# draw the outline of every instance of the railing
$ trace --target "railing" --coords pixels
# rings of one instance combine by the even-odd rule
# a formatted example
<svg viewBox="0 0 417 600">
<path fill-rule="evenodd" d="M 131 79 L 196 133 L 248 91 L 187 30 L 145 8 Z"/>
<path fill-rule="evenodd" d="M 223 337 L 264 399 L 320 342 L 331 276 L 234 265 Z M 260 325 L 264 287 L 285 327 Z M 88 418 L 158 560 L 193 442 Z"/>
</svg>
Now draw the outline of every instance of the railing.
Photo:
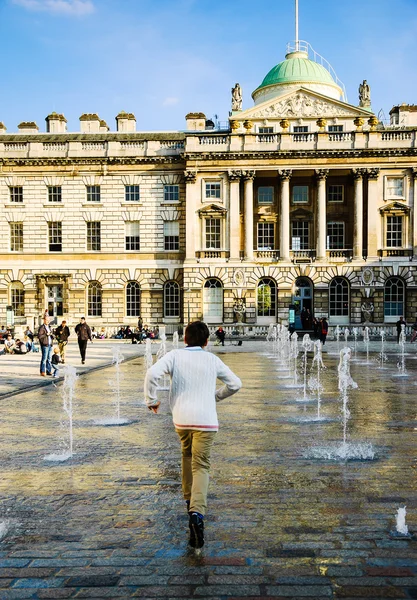
<svg viewBox="0 0 417 600">
<path fill-rule="evenodd" d="M 316 138 L 316 134 L 314 133 L 292 133 L 292 138 L 295 143 L 306 142 L 314 142 Z"/>
<path fill-rule="evenodd" d="M 230 253 L 229 252 L 229 251 L 223 250 L 201 250 L 195 252 L 197 260 L 202 259 L 217 259 L 224 258 L 222 259 L 229 258 Z"/>
<path fill-rule="evenodd" d="M 145 147 L 145 142 L 143 141 L 128 141 L 126 142 L 120 142 L 120 146 L 122 150 L 129 150 L 133 149 L 138 150 L 143 150 Z"/>
<path fill-rule="evenodd" d="M 257 250 L 254 252 L 255 258 L 261 259 L 259 258 L 266 259 L 279 260 L 280 254 L 279 250 Z"/>
<path fill-rule="evenodd" d="M 293 250 L 291 251 L 292 257 L 293 262 L 314 262 L 316 259 L 316 250 L 314 249 L 306 249 L 304 250 Z"/>
<path fill-rule="evenodd" d="M 378 256 L 382 258 L 383 257 L 407 257 L 412 258 L 413 256 L 413 249 L 401 248 L 385 248 L 383 249 L 379 249 L 378 252 Z"/>
<path fill-rule="evenodd" d="M 335 133 L 330 133 L 328 134 L 328 138 L 330 142 L 351 142 L 353 138 L 353 136 L 352 132 L 333 132 Z"/>
<path fill-rule="evenodd" d="M 4 148 L 6 152 L 16 152 L 26 151 L 28 147 L 28 143 L 4 143 Z"/>
<path fill-rule="evenodd" d="M 229 137 L 230 136 L 209 135 L 211 136 L 202 136 L 198 138 L 199 140 L 199 144 L 202 145 L 223 145 L 228 143 Z"/>
<path fill-rule="evenodd" d="M 351 260 L 353 257 L 353 249 L 330 249 L 332 250 L 327 250 L 327 256 L 330 258 L 343 258 L 347 260 Z"/>
<path fill-rule="evenodd" d="M 391 131 L 387 132 L 382 132 L 382 136 L 381 137 L 382 141 L 396 141 L 411 140 L 412 138 L 412 132 L 410 131 Z"/>
<path fill-rule="evenodd" d="M 161 141 L 160 144 L 160 148 L 163 149 L 172 149 L 174 150 L 179 149 L 183 149 L 184 147 L 184 142 L 182 141 Z"/>
<path fill-rule="evenodd" d="M 65 151 L 69 148 L 66 142 L 61 143 L 57 142 L 55 143 L 43 143 L 43 149 L 44 151 L 53 152 L 60 152 Z"/>
<path fill-rule="evenodd" d="M 82 142 L 82 150 L 87 151 L 102 151 L 106 149 L 106 142 Z"/>
<path fill-rule="evenodd" d="M 257 143 L 278 143 L 280 139 L 280 134 L 276 133 L 272 133 L 268 134 L 257 134 L 256 139 Z"/>
</svg>

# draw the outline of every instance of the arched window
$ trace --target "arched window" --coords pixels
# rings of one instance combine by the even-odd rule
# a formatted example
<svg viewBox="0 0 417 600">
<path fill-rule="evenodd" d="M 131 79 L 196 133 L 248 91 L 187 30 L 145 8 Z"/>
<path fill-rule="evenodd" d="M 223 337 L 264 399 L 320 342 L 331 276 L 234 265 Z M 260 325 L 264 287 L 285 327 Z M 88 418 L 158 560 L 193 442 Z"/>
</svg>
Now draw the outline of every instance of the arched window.
<svg viewBox="0 0 417 600">
<path fill-rule="evenodd" d="M 349 306 L 350 296 L 350 290 L 348 281 L 342 277 L 336 277 L 330 282 L 329 291 L 329 318 L 334 317 L 337 322 L 344 324 L 344 321 L 348 322 L 350 314 Z"/>
<path fill-rule="evenodd" d="M 164 286 L 164 317 L 169 318 L 173 318 L 180 317 L 180 287 L 178 283 L 174 281 L 167 281 Z"/>
<path fill-rule="evenodd" d="M 138 282 L 132 281 L 127 283 L 126 290 L 126 315 L 129 317 L 140 317 L 140 303 L 141 297 L 140 286 Z"/>
<path fill-rule="evenodd" d="M 210 323 L 222 323 L 223 319 L 223 287 L 221 282 L 217 279 L 212 278 L 205 281 L 203 292 L 203 317 L 205 322 Z"/>
<path fill-rule="evenodd" d="M 87 314 L 91 317 L 102 317 L 102 288 L 100 282 L 91 282 L 88 286 Z"/>
<path fill-rule="evenodd" d="M 397 277 L 391 277 L 386 281 L 384 291 L 384 318 L 388 321 L 396 321 L 400 316 L 404 316 L 405 300 L 405 286 L 403 280 Z"/>
<path fill-rule="evenodd" d="M 20 282 L 16 281 L 11 283 L 10 292 L 10 303 L 13 309 L 15 317 L 23 317 L 25 314 L 25 294 L 23 284 Z"/>
<path fill-rule="evenodd" d="M 263 278 L 258 282 L 257 293 L 257 313 L 258 317 L 276 317 L 276 309 L 277 293 L 275 281 L 269 278 Z"/>
</svg>

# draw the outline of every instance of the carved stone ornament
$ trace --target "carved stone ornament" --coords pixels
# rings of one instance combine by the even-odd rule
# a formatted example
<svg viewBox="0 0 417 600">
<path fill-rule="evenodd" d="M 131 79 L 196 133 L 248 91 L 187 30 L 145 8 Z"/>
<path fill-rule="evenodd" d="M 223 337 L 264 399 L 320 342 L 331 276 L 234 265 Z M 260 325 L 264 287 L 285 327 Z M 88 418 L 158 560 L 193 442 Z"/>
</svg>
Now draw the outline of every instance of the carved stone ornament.
<svg viewBox="0 0 417 600">
<path fill-rule="evenodd" d="M 190 183 L 192 184 L 196 182 L 196 177 L 197 173 L 194 171 L 184 171 L 184 178 L 186 182 L 186 183 Z"/>
<path fill-rule="evenodd" d="M 230 181 L 239 181 L 242 175 L 242 171 L 238 170 L 229 170 L 228 172 L 228 176 Z"/>
<path fill-rule="evenodd" d="M 279 123 L 280 127 L 285 131 L 289 129 L 290 125 L 290 124 L 289 120 L 285 119 L 282 119 Z"/>
<path fill-rule="evenodd" d="M 231 120 L 230 122 L 230 126 L 232 131 L 236 131 L 240 128 L 240 124 L 239 121 L 235 120 Z"/>
<path fill-rule="evenodd" d="M 290 97 L 277 101 L 272 104 L 257 111 L 251 112 L 251 118 L 307 117 L 325 118 L 343 116 L 353 116 L 354 114 L 343 107 L 334 103 L 328 102 L 322 99 L 314 97 L 302 92 L 298 92 Z"/>
<path fill-rule="evenodd" d="M 380 168 L 368 168 L 367 171 L 368 179 L 374 179 L 374 180 L 378 179 L 379 174 L 380 172 Z"/>
<path fill-rule="evenodd" d="M 353 122 L 357 129 L 361 129 L 363 127 L 365 120 L 361 117 L 356 117 Z"/>
<path fill-rule="evenodd" d="M 357 180 L 362 179 L 366 174 L 366 169 L 364 168 L 356 168 L 352 169 L 353 178 Z"/>
<path fill-rule="evenodd" d="M 243 178 L 246 180 L 252 180 L 255 178 L 256 172 L 253 170 L 249 170 L 245 171 L 242 171 Z"/>
<path fill-rule="evenodd" d="M 279 176 L 282 180 L 288 180 L 291 178 L 292 174 L 292 170 L 288 169 L 289 170 L 278 170 Z"/>
<path fill-rule="evenodd" d="M 233 276 L 233 282 L 236 287 L 245 287 L 246 284 L 245 275 L 244 271 L 242 269 L 238 269 L 234 271 Z"/>
<path fill-rule="evenodd" d="M 329 173 L 329 170 L 327 169 L 316 169 L 315 172 L 316 178 L 319 180 L 325 180 L 327 177 Z"/>
<path fill-rule="evenodd" d="M 253 122 L 250 120 L 245 120 L 243 124 L 246 131 L 247 132 L 249 132 L 253 127 Z"/>
<path fill-rule="evenodd" d="M 327 120 L 323 118 L 318 118 L 320 119 L 317 119 L 316 123 L 319 128 L 321 132 L 324 131 L 327 123 Z"/>
<path fill-rule="evenodd" d="M 374 277 L 373 270 L 370 268 L 364 268 L 362 272 L 361 277 L 362 281 L 365 286 L 369 286 L 373 283 Z"/>
<path fill-rule="evenodd" d="M 376 116 L 372 116 L 368 119 L 368 123 L 370 127 L 371 131 L 375 131 L 377 126 L 379 122 L 377 117 Z"/>
<path fill-rule="evenodd" d="M 412 167 L 411 172 L 411 176 L 412 174 L 413 179 L 417 179 L 417 167 Z"/>
</svg>

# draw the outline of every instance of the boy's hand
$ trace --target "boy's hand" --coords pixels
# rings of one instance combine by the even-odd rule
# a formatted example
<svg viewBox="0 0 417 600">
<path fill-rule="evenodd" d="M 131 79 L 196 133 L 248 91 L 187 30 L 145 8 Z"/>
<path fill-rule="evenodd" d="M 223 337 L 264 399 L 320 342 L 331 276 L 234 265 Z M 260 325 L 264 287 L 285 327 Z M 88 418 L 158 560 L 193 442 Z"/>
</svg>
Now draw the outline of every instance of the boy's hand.
<svg viewBox="0 0 417 600">
<path fill-rule="evenodd" d="M 160 402 L 157 402 L 157 403 L 153 405 L 148 407 L 150 411 L 151 411 L 155 414 L 157 414 L 159 406 L 160 406 Z"/>
</svg>

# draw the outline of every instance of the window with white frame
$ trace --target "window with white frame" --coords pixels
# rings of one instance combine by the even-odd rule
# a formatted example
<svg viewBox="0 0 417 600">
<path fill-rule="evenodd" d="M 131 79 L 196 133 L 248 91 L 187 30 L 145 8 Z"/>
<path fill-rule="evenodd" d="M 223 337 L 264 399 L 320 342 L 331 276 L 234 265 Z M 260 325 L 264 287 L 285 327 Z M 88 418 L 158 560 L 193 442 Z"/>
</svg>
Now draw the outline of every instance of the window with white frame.
<svg viewBox="0 0 417 600">
<path fill-rule="evenodd" d="M 87 313 L 89 317 L 102 317 L 102 288 L 100 282 L 92 282 L 88 285 L 87 298 Z"/>
<path fill-rule="evenodd" d="M 221 181 L 216 181 L 212 180 L 214 181 L 206 181 L 205 184 L 205 198 L 208 199 L 221 199 Z"/>
<path fill-rule="evenodd" d="M 345 222 L 327 222 L 327 249 L 332 250 L 339 249 L 343 249 L 345 246 Z"/>
<path fill-rule="evenodd" d="M 305 250 L 310 248 L 309 239 L 310 225 L 309 221 L 296 220 L 291 222 L 291 246 L 292 250 Z"/>
<path fill-rule="evenodd" d="M 349 317 L 349 284 L 347 280 L 342 277 L 336 277 L 330 282 L 329 291 L 329 317 Z"/>
<path fill-rule="evenodd" d="M 126 316 L 131 317 L 136 317 L 140 316 L 140 310 L 141 292 L 139 283 L 134 281 L 135 282 L 128 282 L 126 286 Z"/>
<path fill-rule="evenodd" d="M 221 249 L 221 218 L 205 218 L 205 249 Z"/>
<path fill-rule="evenodd" d="M 23 222 L 10 222 L 10 250 L 14 252 L 23 252 Z"/>
<path fill-rule="evenodd" d="M 333 185 L 328 185 L 327 192 L 327 199 L 329 203 L 330 203 L 339 202 L 337 203 L 343 202 L 344 198 L 344 186 L 342 185 L 335 185 L 331 184 Z"/>
<path fill-rule="evenodd" d="M 10 294 L 10 302 L 16 317 L 21 317 L 25 316 L 25 294 L 23 284 L 20 282 L 16 281 L 11 283 Z"/>
<path fill-rule="evenodd" d="M 388 248 L 403 247 L 403 215 L 388 215 L 386 222 L 386 245 Z"/>
<path fill-rule="evenodd" d="M 164 202 L 175 202 L 173 203 L 179 202 L 179 185 L 173 185 L 169 184 L 171 185 L 164 185 Z"/>
<path fill-rule="evenodd" d="M 23 187 L 21 186 L 13 186 L 9 187 L 10 198 L 10 202 L 15 203 L 23 203 Z"/>
<path fill-rule="evenodd" d="M 164 318 L 176 318 L 180 317 L 180 287 L 178 283 L 174 281 L 167 281 L 164 286 Z"/>
<path fill-rule="evenodd" d="M 98 185 L 87 185 L 86 188 L 86 194 L 87 202 L 100 202 L 101 200 L 101 187 Z"/>
<path fill-rule="evenodd" d="M 397 318 L 404 315 L 404 310 L 405 290 L 404 283 L 399 277 L 392 277 L 387 280 L 384 289 L 384 316 Z"/>
<path fill-rule="evenodd" d="M 60 186 L 48 186 L 48 202 L 54 203 L 58 203 L 62 202 L 62 187 Z"/>
<path fill-rule="evenodd" d="M 300 185 L 294 185 L 292 189 L 292 202 L 295 204 L 308 203 L 309 200 L 308 195 L 309 190 L 308 186 Z"/>
<path fill-rule="evenodd" d="M 125 249 L 129 251 L 140 251 L 140 221 L 127 221 L 125 224 Z"/>
<path fill-rule="evenodd" d="M 140 186 L 138 185 L 126 185 L 125 188 L 125 201 L 128 202 L 139 202 L 140 200 Z"/>
<path fill-rule="evenodd" d="M 267 127 L 263 126 L 265 127 L 259 127 L 258 129 L 258 133 L 261 134 L 273 134 L 274 132 L 274 128 L 272 127 Z"/>
<path fill-rule="evenodd" d="M 274 188 L 271 186 L 262 186 L 258 188 L 258 204 L 261 205 L 269 205 L 273 204 L 274 198 Z"/>
<path fill-rule="evenodd" d="M 257 244 L 258 250 L 272 250 L 275 248 L 274 227 L 274 222 L 258 222 L 258 235 Z"/>
<path fill-rule="evenodd" d="M 385 199 L 400 198 L 404 198 L 404 177 L 393 177 L 385 176 Z"/>
<path fill-rule="evenodd" d="M 275 281 L 269 278 L 264 278 L 259 281 L 257 288 L 257 313 L 258 317 L 275 317 L 276 313 L 277 287 L 276 286 Z"/>
<path fill-rule="evenodd" d="M 49 251 L 54 252 L 62 252 L 62 222 L 48 222 L 48 239 Z"/>
<path fill-rule="evenodd" d="M 203 290 L 203 313 L 204 321 L 210 323 L 216 322 L 220 324 L 223 320 L 223 288 L 222 283 L 218 280 L 213 278 L 206 280 Z"/>
<path fill-rule="evenodd" d="M 293 128 L 293 132 L 296 133 L 307 133 L 308 131 L 308 126 L 294 126 Z"/>
<path fill-rule="evenodd" d="M 101 251 L 101 222 L 97 221 L 86 222 L 87 228 L 87 251 Z"/>
<path fill-rule="evenodd" d="M 328 128 L 328 132 L 331 133 L 338 133 L 343 132 L 343 125 L 329 125 Z"/>
<path fill-rule="evenodd" d="M 164 249 L 169 251 L 170 250 L 175 250 L 173 251 L 179 250 L 179 221 L 164 221 Z"/>
</svg>

